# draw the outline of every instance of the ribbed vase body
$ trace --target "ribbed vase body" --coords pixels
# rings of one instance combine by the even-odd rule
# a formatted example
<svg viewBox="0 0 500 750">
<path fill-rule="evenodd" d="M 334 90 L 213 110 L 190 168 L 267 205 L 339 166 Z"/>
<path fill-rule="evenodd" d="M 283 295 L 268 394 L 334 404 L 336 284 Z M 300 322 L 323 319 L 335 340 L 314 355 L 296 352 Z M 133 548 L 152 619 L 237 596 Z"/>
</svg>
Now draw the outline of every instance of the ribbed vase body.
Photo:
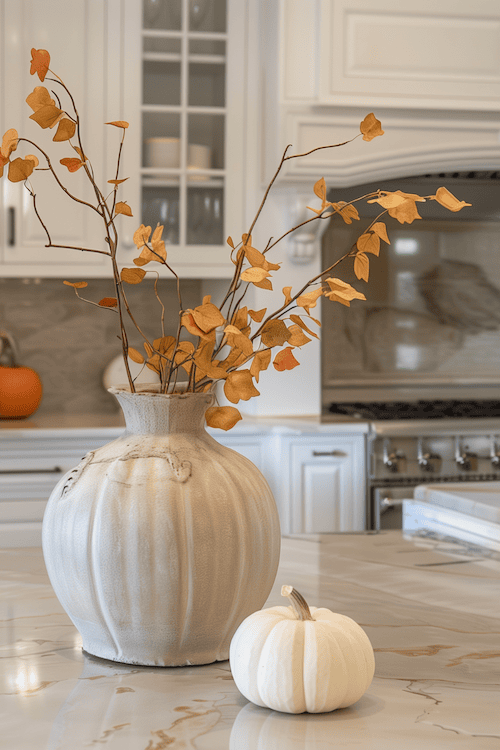
<svg viewBox="0 0 500 750">
<path fill-rule="evenodd" d="M 128 663 L 168 666 L 208 663 L 227 659 L 232 636 L 243 619 L 264 605 L 275 579 L 280 551 L 280 526 L 274 499 L 265 479 L 249 460 L 214 440 L 204 429 L 204 414 L 212 399 L 211 394 L 163 394 L 112 389 L 124 410 L 127 428 L 120 438 L 87 455 L 79 465 L 61 479 L 50 497 L 43 521 L 43 550 L 48 573 L 57 597 L 82 636 L 84 650 L 99 657 Z"/>
</svg>

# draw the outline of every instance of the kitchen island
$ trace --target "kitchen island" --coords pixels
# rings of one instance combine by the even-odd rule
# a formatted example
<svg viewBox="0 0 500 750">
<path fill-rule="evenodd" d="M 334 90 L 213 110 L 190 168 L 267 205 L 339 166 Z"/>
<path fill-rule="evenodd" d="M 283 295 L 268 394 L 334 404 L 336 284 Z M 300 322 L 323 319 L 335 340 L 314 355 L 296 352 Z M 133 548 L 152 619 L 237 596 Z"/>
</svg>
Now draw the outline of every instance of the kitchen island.
<svg viewBox="0 0 500 750">
<path fill-rule="evenodd" d="M 147 668 L 108 662 L 82 653 L 80 636 L 58 602 L 49 583 L 40 548 L 0 550 L 0 622 L 1 630 L 0 747 L 18 750 L 75 750 L 91 747 L 126 750 L 225 750 L 253 750 L 360 747 L 364 750 L 444 750 L 451 748 L 486 750 L 500 747 L 500 553 L 428 534 L 405 537 L 398 531 L 284 537 L 277 579 L 266 606 L 285 603 L 280 594 L 281 584 L 293 584 L 313 606 L 324 606 L 353 618 L 365 629 L 375 650 L 376 674 L 366 694 L 353 706 L 326 714 L 286 715 L 250 704 L 237 690 L 227 661 L 204 666 L 176 668 Z"/>
</svg>

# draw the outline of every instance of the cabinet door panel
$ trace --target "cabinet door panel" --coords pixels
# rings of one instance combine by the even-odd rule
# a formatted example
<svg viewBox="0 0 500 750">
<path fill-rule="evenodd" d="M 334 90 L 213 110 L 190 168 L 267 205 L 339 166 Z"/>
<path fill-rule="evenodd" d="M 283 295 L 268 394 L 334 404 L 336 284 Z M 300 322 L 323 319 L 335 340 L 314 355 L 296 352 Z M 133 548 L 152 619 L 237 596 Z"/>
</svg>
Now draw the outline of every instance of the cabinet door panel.
<svg viewBox="0 0 500 750">
<path fill-rule="evenodd" d="M 50 72 L 42 84 L 37 75 L 30 76 L 30 48 L 46 48 L 51 56 L 51 68 L 62 78 L 74 97 L 82 125 L 82 143 L 94 171 L 96 180 L 103 191 L 110 175 L 105 174 L 104 154 L 105 130 L 106 63 L 105 58 L 106 45 L 104 40 L 106 4 L 103 0 L 60 3 L 53 0 L 4 0 L 4 22 L 1 43 L 4 49 L 2 85 L 3 105 L 3 129 L 15 128 L 20 135 L 36 143 L 47 153 L 60 180 L 74 197 L 95 203 L 96 199 L 83 169 L 71 173 L 60 163 L 60 159 L 77 156 L 68 141 L 53 143 L 56 127 L 43 129 L 30 119 L 32 111 L 24 100 L 36 86 L 43 86 L 60 97 L 62 108 L 74 115 L 68 96 Z M 5 267 L 14 266 L 21 272 L 25 266 L 28 275 L 34 275 L 33 264 L 52 267 L 53 274 L 62 265 L 74 265 L 75 270 L 106 265 L 107 258 L 96 253 L 85 253 L 78 250 L 45 247 L 47 235 L 34 213 L 32 199 L 22 183 L 10 183 L 4 176 L 4 211 L 10 208 L 15 210 L 15 237 L 5 238 L 2 261 Z M 54 244 L 106 250 L 102 220 L 95 211 L 75 202 L 65 194 L 49 171 L 35 171 L 30 179 L 40 214 Z M 33 152 L 39 159 L 41 168 L 47 166 L 43 154 L 32 144 L 22 142 L 14 156 L 24 156 Z"/>
</svg>

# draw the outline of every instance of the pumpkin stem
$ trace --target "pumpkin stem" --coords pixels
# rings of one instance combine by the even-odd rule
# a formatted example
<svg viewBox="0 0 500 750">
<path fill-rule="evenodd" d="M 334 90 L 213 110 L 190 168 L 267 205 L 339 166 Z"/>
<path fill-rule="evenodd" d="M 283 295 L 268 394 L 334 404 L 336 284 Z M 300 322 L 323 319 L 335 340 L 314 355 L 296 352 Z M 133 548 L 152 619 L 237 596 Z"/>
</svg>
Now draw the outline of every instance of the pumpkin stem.
<svg viewBox="0 0 500 750">
<path fill-rule="evenodd" d="M 281 589 L 281 595 L 289 598 L 294 609 L 300 620 L 313 620 L 309 607 L 302 595 L 290 585 L 283 585 Z"/>
</svg>

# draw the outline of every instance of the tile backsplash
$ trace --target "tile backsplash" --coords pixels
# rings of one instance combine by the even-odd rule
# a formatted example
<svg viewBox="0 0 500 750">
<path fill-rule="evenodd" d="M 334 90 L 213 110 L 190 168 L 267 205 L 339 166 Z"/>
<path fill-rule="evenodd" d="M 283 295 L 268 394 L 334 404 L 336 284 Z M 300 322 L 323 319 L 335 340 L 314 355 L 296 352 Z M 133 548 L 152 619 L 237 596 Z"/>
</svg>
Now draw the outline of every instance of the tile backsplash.
<svg viewBox="0 0 500 750">
<path fill-rule="evenodd" d="M 63 285 L 63 279 L 0 279 L 0 329 L 4 329 L 13 336 L 18 348 L 20 363 L 36 370 L 43 383 L 43 398 L 38 412 L 89 413 L 112 413 L 118 410 L 117 402 L 104 388 L 102 382 L 103 372 L 110 361 L 121 352 L 117 314 L 107 309 L 102 309 L 77 299 L 72 288 Z M 146 279 L 139 285 L 127 286 L 127 299 L 141 329 L 152 339 L 161 336 L 161 307 L 154 294 L 153 281 Z M 159 295 L 165 307 L 165 335 L 176 335 L 179 309 L 175 282 L 161 279 L 158 285 Z M 96 302 L 107 296 L 115 296 L 110 279 L 88 279 L 88 288 L 81 290 L 82 296 Z M 182 285 L 183 308 L 194 307 L 202 303 L 201 280 L 183 280 Z M 130 345 L 143 352 L 142 340 L 131 324 L 126 323 Z"/>
</svg>

